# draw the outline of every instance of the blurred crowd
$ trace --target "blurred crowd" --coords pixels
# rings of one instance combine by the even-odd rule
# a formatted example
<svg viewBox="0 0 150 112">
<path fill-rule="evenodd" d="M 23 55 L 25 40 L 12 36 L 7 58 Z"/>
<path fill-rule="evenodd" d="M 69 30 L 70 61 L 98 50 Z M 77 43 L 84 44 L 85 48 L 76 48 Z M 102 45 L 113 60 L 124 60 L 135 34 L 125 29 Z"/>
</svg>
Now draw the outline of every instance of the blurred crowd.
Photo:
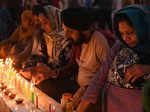
<svg viewBox="0 0 150 112">
<path fill-rule="evenodd" d="M 150 3 L 150 1 L 148 0 L 16 0 L 12 1 L 6 0 L 0 0 L 0 19 L 1 28 L 0 26 L 1 32 L 1 37 L 0 39 L 3 40 L 7 39 L 9 36 L 13 31 L 16 27 L 18 25 L 20 25 L 21 19 L 21 13 L 26 9 L 31 9 L 36 5 L 44 5 L 48 4 L 53 6 L 61 10 L 71 7 L 91 7 L 103 9 L 105 10 L 106 9 L 110 11 L 110 12 L 114 12 L 119 9 L 127 5 L 132 4 L 145 4 L 149 5 Z M 7 22 L 7 24 L 1 22 L 3 20 Z M 9 24 L 11 24 L 11 27 L 9 28 L 8 29 Z M 7 25 L 8 23 L 8 26 Z"/>
</svg>

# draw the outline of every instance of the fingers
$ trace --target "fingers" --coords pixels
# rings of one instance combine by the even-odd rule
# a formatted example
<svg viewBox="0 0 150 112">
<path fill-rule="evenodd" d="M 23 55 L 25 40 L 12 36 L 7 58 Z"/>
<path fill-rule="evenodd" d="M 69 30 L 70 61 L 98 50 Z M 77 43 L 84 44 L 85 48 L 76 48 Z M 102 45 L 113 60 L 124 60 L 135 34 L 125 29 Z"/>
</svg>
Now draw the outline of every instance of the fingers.
<svg viewBox="0 0 150 112">
<path fill-rule="evenodd" d="M 136 80 L 141 76 L 137 74 L 136 71 L 132 70 L 134 69 L 128 68 L 126 72 L 125 78 L 127 82 L 130 82 L 131 80 L 131 83 L 134 83 L 135 81 Z"/>
<path fill-rule="evenodd" d="M 131 75 L 127 75 L 125 79 L 126 79 L 127 83 L 128 82 L 134 77 Z"/>
<path fill-rule="evenodd" d="M 33 81 L 35 85 L 39 85 L 45 78 L 43 74 L 37 74 L 36 76 L 32 78 L 32 82 Z"/>
<path fill-rule="evenodd" d="M 127 68 L 125 76 L 126 81 L 129 82 L 133 77 L 133 73 L 131 67 L 129 68 Z"/>
<path fill-rule="evenodd" d="M 136 74 L 133 72 L 135 72 L 133 68 L 131 67 L 129 68 L 127 68 L 125 78 L 127 82 L 131 82 L 130 81 L 133 83 L 137 78 Z"/>
<path fill-rule="evenodd" d="M 87 110 L 90 104 L 90 102 L 86 101 L 82 102 L 81 102 L 77 109 L 77 112 L 87 112 Z"/>
<path fill-rule="evenodd" d="M 132 78 L 131 83 L 134 83 L 136 79 L 137 81 L 138 77 L 133 77 L 133 80 Z"/>
</svg>

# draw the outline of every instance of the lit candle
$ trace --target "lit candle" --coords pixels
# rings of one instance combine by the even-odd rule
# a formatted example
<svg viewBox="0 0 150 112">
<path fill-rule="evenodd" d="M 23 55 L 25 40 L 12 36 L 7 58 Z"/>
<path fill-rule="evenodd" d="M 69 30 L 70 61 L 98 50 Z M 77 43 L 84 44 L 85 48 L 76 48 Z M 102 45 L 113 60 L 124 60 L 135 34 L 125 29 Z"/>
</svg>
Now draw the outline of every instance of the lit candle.
<svg viewBox="0 0 150 112">
<path fill-rule="evenodd" d="M 17 88 L 17 78 L 15 77 L 14 81 L 15 79 L 15 88 Z"/>
<path fill-rule="evenodd" d="M 22 77 L 19 78 L 21 78 L 20 82 L 20 86 L 21 92 L 24 92 L 23 81 Z"/>
<path fill-rule="evenodd" d="M 51 112 L 51 104 L 49 104 L 49 111 L 47 112 Z"/>
<path fill-rule="evenodd" d="M 16 74 L 16 88 L 19 89 L 19 74 Z"/>
<path fill-rule="evenodd" d="M 25 95 L 28 95 L 28 84 L 26 80 L 24 82 L 24 89 Z"/>
<path fill-rule="evenodd" d="M 18 76 L 18 89 L 20 89 L 21 85 L 21 80 L 19 74 Z"/>
<path fill-rule="evenodd" d="M 53 112 L 56 112 L 56 109 L 54 104 L 53 108 Z"/>
<path fill-rule="evenodd" d="M 9 83 L 9 88 L 12 88 L 13 86 L 13 80 L 10 80 Z"/>
</svg>

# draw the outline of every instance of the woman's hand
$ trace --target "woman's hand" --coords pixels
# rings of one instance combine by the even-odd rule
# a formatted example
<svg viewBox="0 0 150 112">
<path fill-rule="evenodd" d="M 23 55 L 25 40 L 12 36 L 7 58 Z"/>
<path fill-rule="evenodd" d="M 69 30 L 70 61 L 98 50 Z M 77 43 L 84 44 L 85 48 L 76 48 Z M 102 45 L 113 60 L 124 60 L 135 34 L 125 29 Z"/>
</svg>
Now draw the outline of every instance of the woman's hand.
<svg viewBox="0 0 150 112">
<path fill-rule="evenodd" d="M 32 76 L 32 78 L 33 82 L 37 85 L 41 83 L 43 81 L 47 79 L 52 78 L 52 79 L 56 78 L 57 75 L 55 71 L 53 70 L 48 66 L 42 63 L 38 63 L 36 67 L 34 68 L 35 72 Z"/>
<path fill-rule="evenodd" d="M 135 64 L 130 67 L 126 69 L 126 73 L 125 76 L 126 81 L 129 81 L 127 82 L 131 81 L 132 83 L 136 82 L 134 81 L 141 77 L 145 75 L 150 73 L 150 65 L 136 64 Z"/>
<path fill-rule="evenodd" d="M 29 80 L 31 80 L 32 76 L 31 72 L 29 71 L 21 71 L 23 70 L 19 71 L 19 74 L 20 72 L 22 76 Z"/>
</svg>

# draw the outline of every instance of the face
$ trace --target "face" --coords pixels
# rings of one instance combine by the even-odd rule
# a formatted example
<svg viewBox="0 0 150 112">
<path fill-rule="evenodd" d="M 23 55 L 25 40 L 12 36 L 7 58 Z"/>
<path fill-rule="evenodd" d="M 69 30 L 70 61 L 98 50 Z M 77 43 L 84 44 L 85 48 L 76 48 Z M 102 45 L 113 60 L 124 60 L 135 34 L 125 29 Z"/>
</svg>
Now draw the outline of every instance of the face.
<svg viewBox="0 0 150 112">
<path fill-rule="evenodd" d="M 129 47 L 135 47 L 137 45 L 138 41 L 136 37 L 136 32 L 133 26 L 132 28 L 126 21 L 120 21 L 118 25 L 119 29 L 119 31 L 123 40 L 127 43 Z"/>
<path fill-rule="evenodd" d="M 87 40 L 85 35 L 81 32 L 77 30 L 73 29 L 72 29 L 68 27 L 63 24 L 63 28 L 65 33 L 65 38 L 71 39 L 72 40 L 74 44 L 79 45 L 77 44 L 81 44 L 85 42 L 87 41 L 85 40 Z"/>
<path fill-rule="evenodd" d="M 41 27 L 45 32 L 50 33 L 52 32 L 52 29 L 51 24 L 49 20 L 50 19 L 47 19 L 42 13 L 41 15 L 40 13 L 39 18 L 41 25 Z"/>
<path fill-rule="evenodd" d="M 32 22 L 31 24 L 30 21 L 24 18 L 21 18 L 21 26 L 25 29 L 27 29 L 31 26 Z"/>
<path fill-rule="evenodd" d="M 36 15 L 33 16 L 34 20 L 34 24 L 36 25 L 40 24 L 39 17 Z"/>
</svg>

